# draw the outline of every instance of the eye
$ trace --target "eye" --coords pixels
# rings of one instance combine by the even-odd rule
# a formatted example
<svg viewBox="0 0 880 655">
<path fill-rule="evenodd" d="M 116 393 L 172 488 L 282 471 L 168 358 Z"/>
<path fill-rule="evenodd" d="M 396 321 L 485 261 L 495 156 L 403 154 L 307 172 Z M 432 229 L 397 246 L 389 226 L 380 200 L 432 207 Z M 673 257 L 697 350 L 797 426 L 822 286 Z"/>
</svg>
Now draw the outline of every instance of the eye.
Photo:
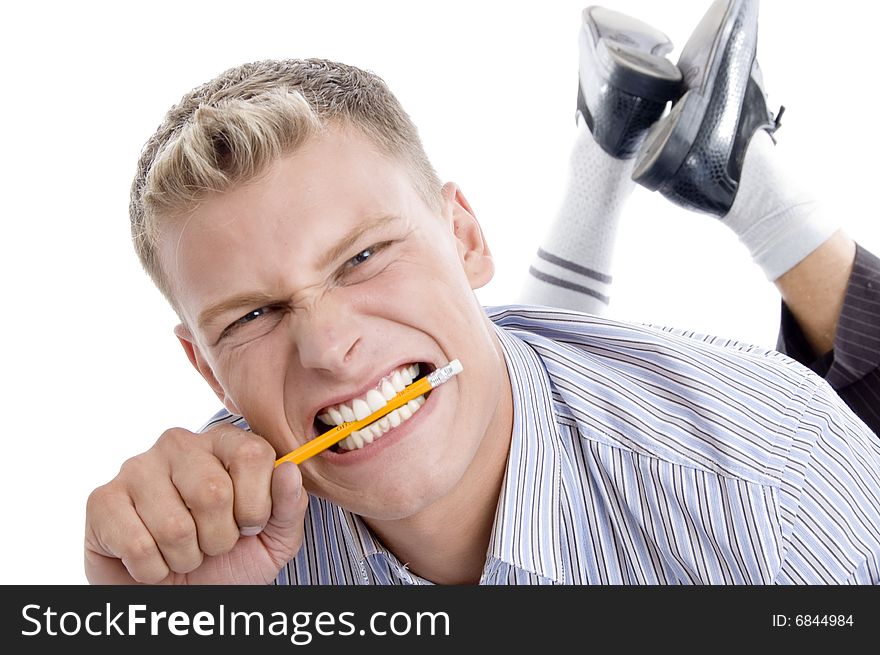
<svg viewBox="0 0 880 655">
<path fill-rule="evenodd" d="M 252 310 L 234 321 L 224 329 L 220 336 L 220 340 L 240 330 L 246 328 L 250 331 L 251 326 L 257 324 L 266 322 L 265 320 L 261 321 L 259 319 L 263 318 L 272 312 L 273 308 L 268 306 Z"/>
<path fill-rule="evenodd" d="M 243 316 L 232 323 L 230 327 L 246 324 L 256 319 L 265 314 L 268 309 L 267 307 L 262 307 L 249 312 Z"/>
<path fill-rule="evenodd" d="M 380 247 L 380 246 L 375 245 L 363 250 L 346 262 L 345 267 L 347 269 L 354 268 L 364 263 L 374 255 Z"/>
<path fill-rule="evenodd" d="M 355 272 L 362 269 L 365 271 L 375 271 L 375 265 L 371 264 L 367 266 L 363 266 L 376 258 L 393 242 L 387 241 L 374 244 L 358 252 L 355 256 L 347 260 L 337 272 L 336 276 L 336 280 L 341 282 L 345 280 L 354 281 L 354 278 L 360 279 L 362 277 L 359 272 L 355 277 Z"/>
</svg>

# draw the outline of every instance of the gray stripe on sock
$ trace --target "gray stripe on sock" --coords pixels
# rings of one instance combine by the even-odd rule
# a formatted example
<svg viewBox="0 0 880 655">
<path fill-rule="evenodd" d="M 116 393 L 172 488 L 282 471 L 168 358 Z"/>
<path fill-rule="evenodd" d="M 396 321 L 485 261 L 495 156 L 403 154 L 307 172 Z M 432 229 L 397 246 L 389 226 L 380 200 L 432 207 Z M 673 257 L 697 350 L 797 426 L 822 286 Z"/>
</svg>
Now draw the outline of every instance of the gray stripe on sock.
<svg viewBox="0 0 880 655">
<path fill-rule="evenodd" d="M 529 272 L 532 276 L 546 283 L 590 296 L 600 301 L 606 305 L 610 303 L 610 298 L 590 288 L 570 282 L 565 280 L 542 272 L 531 266 Z"/>
<path fill-rule="evenodd" d="M 612 281 L 612 277 L 597 271 L 582 266 L 547 252 L 540 248 L 536 251 L 538 257 L 558 266 L 585 276 L 603 283 L 610 284 Z"/>
</svg>

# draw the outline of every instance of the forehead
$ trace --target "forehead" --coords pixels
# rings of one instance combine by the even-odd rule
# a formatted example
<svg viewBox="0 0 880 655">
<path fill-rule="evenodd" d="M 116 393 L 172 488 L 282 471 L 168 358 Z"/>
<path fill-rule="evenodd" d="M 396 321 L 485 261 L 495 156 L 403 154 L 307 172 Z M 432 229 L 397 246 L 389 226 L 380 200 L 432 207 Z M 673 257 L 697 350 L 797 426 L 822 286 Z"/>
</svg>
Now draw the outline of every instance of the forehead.
<svg viewBox="0 0 880 655">
<path fill-rule="evenodd" d="M 273 218 L 295 223 L 301 228 L 330 226 L 334 223 L 360 219 L 366 214 L 387 213 L 387 206 L 402 203 L 411 203 L 417 192 L 408 168 L 397 159 L 383 153 L 367 138 L 356 130 L 333 127 L 310 139 L 294 152 L 274 161 L 254 178 L 235 185 L 223 192 L 209 194 L 185 215 L 163 221 L 162 231 L 171 237 L 164 242 L 175 241 L 187 230 L 197 229 L 222 234 L 230 232 L 232 228 L 259 227 L 264 218 Z M 313 213 L 320 213 L 323 219 L 312 226 L 309 221 Z"/>
<path fill-rule="evenodd" d="M 412 222 L 429 211 L 412 182 L 412 177 L 404 164 L 382 153 L 365 137 L 356 131 L 331 129 L 311 139 L 293 153 L 274 162 L 260 175 L 223 193 L 212 193 L 184 216 L 166 219 L 159 236 L 159 252 L 163 268 L 167 271 L 175 297 L 187 315 L 186 305 L 192 301 L 207 302 L 206 296 L 214 297 L 228 289 L 261 282 L 280 275 L 279 267 L 297 266 L 302 272 L 317 266 L 321 255 L 365 222 L 378 222 L 382 217 L 397 216 Z"/>
</svg>

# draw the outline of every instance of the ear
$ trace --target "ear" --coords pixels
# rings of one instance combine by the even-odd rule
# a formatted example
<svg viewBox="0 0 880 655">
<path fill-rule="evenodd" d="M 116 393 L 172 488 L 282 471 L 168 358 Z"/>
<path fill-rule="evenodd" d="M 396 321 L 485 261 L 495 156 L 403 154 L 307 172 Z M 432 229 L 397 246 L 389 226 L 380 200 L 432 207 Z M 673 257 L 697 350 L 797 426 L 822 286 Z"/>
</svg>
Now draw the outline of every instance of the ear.
<svg viewBox="0 0 880 655">
<path fill-rule="evenodd" d="M 235 403 L 216 378 L 210 366 L 202 354 L 189 328 L 182 323 L 174 327 L 174 333 L 184 350 L 191 364 L 206 381 L 229 412 L 236 415 L 242 415 Z"/>
<path fill-rule="evenodd" d="M 494 275 L 494 261 L 479 224 L 468 202 L 459 188 L 456 184 L 449 182 L 444 185 L 442 189 L 443 202 L 446 215 L 451 221 L 458 252 L 472 289 L 477 289 L 488 283 Z"/>
</svg>

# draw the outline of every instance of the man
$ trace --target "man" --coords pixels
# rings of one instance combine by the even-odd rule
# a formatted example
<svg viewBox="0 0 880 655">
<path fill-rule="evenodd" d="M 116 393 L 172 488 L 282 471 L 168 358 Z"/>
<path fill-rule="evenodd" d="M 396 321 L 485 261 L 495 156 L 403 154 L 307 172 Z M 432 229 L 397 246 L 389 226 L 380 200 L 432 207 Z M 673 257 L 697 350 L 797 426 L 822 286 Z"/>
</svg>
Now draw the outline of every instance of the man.
<svg viewBox="0 0 880 655">
<path fill-rule="evenodd" d="M 630 17 L 595 5 L 584 10 L 580 39 L 579 116 L 584 119 L 572 152 L 568 187 L 560 212 L 544 236 L 523 291 L 523 301 L 602 314 L 610 301 L 612 260 L 617 225 L 636 180 L 685 208 L 716 216 L 737 235 L 770 281 L 774 282 L 782 298 L 782 322 L 777 348 L 822 375 L 861 419 L 880 435 L 880 260 L 839 230 L 840 221 L 826 211 L 799 182 L 788 175 L 772 140 L 780 119 L 767 110 L 756 55 L 758 2 L 719 0 L 712 3 L 675 65 L 664 57 L 673 46 L 663 32 Z M 681 151 L 675 167 L 667 164 L 674 143 L 688 143 L 691 151 Z M 728 173 L 723 178 L 706 175 L 714 157 Z M 709 34 L 720 44 L 711 58 L 703 44 Z M 715 113 L 694 110 L 701 101 Z M 684 135 L 685 124 L 694 128 L 694 134 Z M 673 108 L 664 116 L 667 103 Z"/>
<path fill-rule="evenodd" d="M 189 359 L 232 415 L 199 435 L 171 429 L 148 451 L 125 462 L 118 476 L 89 496 L 85 543 L 86 572 L 91 582 L 398 584 L 773 583 L 880 582 L 880 446 L 821 379 L 774 352 L 544 308 L 481 308 L 472 291 L 490 280 L 493 270 L 489 247 L 460 188 L 437 181 L 408 118 L 378 78 L 340 63 L 310 60 L 257 63 L 236 68 L 183 97 L 147 145 L 132 193 L 132 231 L 142 262 L 182 319 L 176 333 Z M 421 375 L 457 358 L 465 369 L 388 430 L 295 465 L 273 461 L 355 411 L 399 376 Z"/>
</svg>

